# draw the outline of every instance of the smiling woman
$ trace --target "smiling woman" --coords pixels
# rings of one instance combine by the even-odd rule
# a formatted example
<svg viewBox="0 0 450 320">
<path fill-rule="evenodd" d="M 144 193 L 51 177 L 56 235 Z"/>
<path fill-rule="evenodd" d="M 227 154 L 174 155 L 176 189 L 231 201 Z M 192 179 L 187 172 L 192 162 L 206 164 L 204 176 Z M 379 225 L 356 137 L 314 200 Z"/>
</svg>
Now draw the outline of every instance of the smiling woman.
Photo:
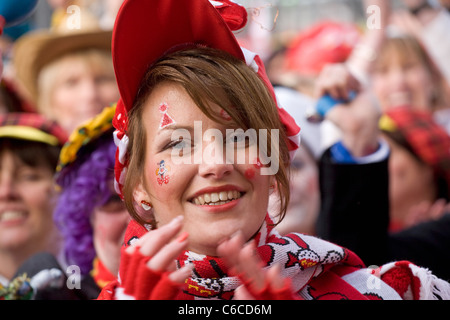
<svg viewBox="0 0 450 320">
<path fill-rule="evenodd" d="M 59 243 L 52 219 L 53 206 L 56 200 L 56 196 L 53 179 L 60 150 L 66 139 L 65 132 L 55 124 L 36 114 L 8 114 L 0 118 L 0 262 L 0 283 L 5 284 L 15 273 L 20 265 L 28 258 L 35 253 L 46 250 L 57 253 Z"/>
<path fill-rule="evenodd" d="M 121 99 L 118 103 L 114 120 L 116 142 L 118 149 L 116 160 L 116 189 L 122 195 L 133 218 L 127 229 L 118 278 L 103 289 L 99 299 L 220 299 L 243 298 L 240 288 L 248 291 L 247 296 L 259 299 L 401 299 L 403 294 L 362 268 L 363 262 L 349 250 L 316 238 L 294 233 L 281 237 L 274 229 L 275 223 L 267 213 L 269 194 L 276 190 L 281 203 L 278 219 L 282 219 L 289 201 L 289 180 L 286 172 L 291 158 L 299 145 L 299 128 L 291 116 L 279 106 L 261 60 L 257 55 L 240 47 L 232 32 L 243 27 L 247 18 L 245 9 L 233 1 L 179 0 L 126 0 L 118 15 L 114 32 L 113 58 Z M 196 134 L 204 136 L 209 130 L 215 137 L 226 136 L 227 130 L 265 129 L 269 134 L 263 147 L 254 143 L 236 144 L 240 139 L 203 139 L 201 146 L 196 139 L 186 141 L 172 138 L 172 126 L 191 133 L 196 121 L 202 123 L 202 130 Z M 222 152 L 220 161 L 176 163 L 171 160 L 172 151 L 180 145 L 189 150 L 183 156 L 192 157 L 200 153 L 214 153 L 214 161 L 226 142 L 244 151 L 246 161 L 240 163 Z M 421 283 L 408 278 L 410 265 L 406 264 L 386 266 L 382 272 L 392 276 L 388 281 L 395 282 L 399 278 L 415 286 L 414 291 L 420 293 Z M 266 165 L 264 159 L 253 159 L 252 153 L 259 158 L 268 150 L 278 161 L 280 169 L 269 175 L 261 173 Z M 423 277 L 425 283 L 450 291 L 449 285 Z M 269 135 L 279 131 L 279 138 L 273 142 Z M 159 13 L 156 19 L 148 18 L 148 13 Z M 381 283 L 375 288 L 365 284 L 374 282 Z M 146 30 L 166 30 L 162 34 Z M 428 298 L 435 294 L 430 289 Z M 201 11 L 202 19 L 196 18 Z"/>
<path fill-rule="evenodd" d="M 98 114 L 106 107 L 116 102 L 119 97 L 113 71 L 111 57 L 111 31 L 100 30 L 98 23 L 92 16 L 86 8 L 81 16 L 83 28 L 71 28 L 70 15 L 64 15 L 66 20 L 62 21 L 59 27 L 48 30 L 42 30 L 28 33 L 21 37 L 15 44 L 13 64 L 16 71 L 16 80 L 21 90 L 40 113 L 51 119 L 56 120 L 69 134 L 84 122 Z"/>
<path fill-rule="evenodd" d="M 396 37 L 387 38 L 374 64 L 373 79 L 373 89 L 379 101 L 383 112 L 399 106 L 407 106 L 414 110 L 427 110 L 434 112 L 444 108 L 448 108 L 450 102 L 448 94 L 448 86 L 444 77 L 428 53 L 418 40 L 410 36 L 400 36 Z"/>
<path fill-rule="evenodd" d="M 272 178 L 259 174 L 248 155 L 258 155 L 259 152 L 255 143 L 243 147 L 246 160 L 243 163 L 237 161 L 237 151 L 235 154 L 236 159 L 224 159 L 223 155 L 221 161 L 191 161 L 192 165 L 176 165 L 172 160 L 171 126 L 160 128 L 161 113 L 157 109 L 163 102 L 169 106 L 170 115 L 176 123 L 176 129 L 194 127 L 194 122 L 201 122 L 202 133 L 194 132 L 194 137 L 199 134 L 201 138 L 207 130 L 215 130 L 225 136 L 228 129 L 235 128 L 239 125 L 233 120 L 226 121 L 220 117 L 220 111 L 225 110 L 233 119 L 239 120 L 241 128 L 281 128 L 275 123 L 278 118 L 273 100 L 267 92 L 265 95 L 254 95 L 260 99 L 248 99 L 250 95 L 240 95 L 240 88 L 247 87 L 249 91 L 257 92 L 258 90 L 266 91 L 262 83 L 257 84 L 257 75 L 242 62 L 211 49 L 194 49 L 170 55 L 160 61 L 146 75 L 147 91 L 141 89 L 140 94 L 148 94 L 146 101 L 141 103 L 140 96 L 129 116 L 129 171 L 142 170 L 151 174 L 145 176 L 143 181 L 135 181 L 141 177 L 135 175 L 128 175 L 124 185 L 124 196 L 130 212 L 135 212 L 133 204 L 146 199 L 153 203 L 156 222 L 163 225 L 175 217 L 167 214 L 168 212 L 183 214 L 187 209 L 193 212 L 200 211 L 186 221 L 192 221 L 192 228 L 186 227 L 192 235 L 194 230 L 202 227 L 200 212 L 219 212 L 234 209 L 236 218 L 241 216 L 239 213 L 253 207 L 255 211 L 263 213 L 257 218 L 251 214 L 245 216 L 248 219 L 257 219 L 251 230 L 245 232 L 249 237 L 254 234 L 263 222 L 267 204 L 256 196 L 263 190 L 268 193 Z M 231 214 L 228 220 L 219 215 L 214 223 L 211 216 L 207 215 L 205 230 L 214 234 L 209 245 L 212 248 L 207 251 L 213 255 L 219 237 L 233 233 L 242 228 L 248 229 L 252 225 L 244 220 L 240 221 L 238 226 L 231 221 Z M 186 144 L 193 159 L 200 153 L 199 159 L 205 159 L 205 153 L 210 154 L 222 149 L 223 145 L 218 146 L 216 141 L 207 143 L 203 139 L 194 139 L 194 144 Z M 218 202 L 220 192 L 239 191 L 240 198 L 214 207 L 201 205 L 201 210 L 192 206 L 191 200 L 198 195 L 207 202 Z M 275 175 L 280 183 L 278 190 L 282 190 L 282 204 L 288 195 L 288 189 L 285 166 L 283 165 L 288 157 L 287 147 L 282 144 L 280 149 L 285 151 L 278 155 L 277 162 L 281 162 L 280 170 Z M 165 161 L 165 166 L 170 166 L 170 177 L 179 183 L 170 183 L 161 189 L 153 173 L 154 164 Z M 192 72 L 184 66 L 197 67 L 199 70 L 209 70 L 203 74 L 196 74 L 194 78 Z M 136 185 L 140 185 L 138 199 L 132 197 Z M 238 145 L 231 139 L 223 142 L 227 145 L 232 144 L 233 151 Z M 257 108 L 265 109 L 258 118 L 253 113 Z M 230 92 L 227 97 L 222 90 L 217 88 L 230 87 Z M 203 247 L 207 244 L 204 237 L 198 241 Z M 252 179 L 247 179 L 249 168 L 253 172 Z M 223 65 L 237 65 L 233 68 L 224 69 Z M 207 87 L 200 86 L 200 83 L 213 83 Z M 211 223 L 214 224 L 219 223 L 224 225 L 211 228 Z M 140 151 L 140 146 L 146 146 L 146 153 Z M 240 69 L 241 74 L 232 72 L 232 70 Z M 241 77 L 241 83 L 232 80 Z M 207 186 L 215 189 L 210 191 L 204 188 Z M 195 140 L 204 142 L 195 144 Z M 133 215 L 139 221 L 139 215 Z M 174 207 L 175 202 L 180 206 Z M 217 61 L 211 65 L 210 61 Z M 191 244 L 195 245 L 191 237 Z M 226 71 L 229 75 L 223 76 Z"/>
</svg>

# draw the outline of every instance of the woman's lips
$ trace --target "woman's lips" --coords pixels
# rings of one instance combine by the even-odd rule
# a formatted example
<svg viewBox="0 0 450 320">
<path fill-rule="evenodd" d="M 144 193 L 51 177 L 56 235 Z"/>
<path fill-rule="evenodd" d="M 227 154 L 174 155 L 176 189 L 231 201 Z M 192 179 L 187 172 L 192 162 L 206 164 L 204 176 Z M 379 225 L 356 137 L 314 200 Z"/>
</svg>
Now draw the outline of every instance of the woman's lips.
<svg viewBox="0 0 450 320">
<path fill-rule="evenodd" d="M 0 214 L 0 224 L 5 225 L 10 225 L 19 223 L 23 221 L 26 217 L 26 213 L 22 211 L 15 211 L 9 210 L 1 213 Z"/>
</svg>

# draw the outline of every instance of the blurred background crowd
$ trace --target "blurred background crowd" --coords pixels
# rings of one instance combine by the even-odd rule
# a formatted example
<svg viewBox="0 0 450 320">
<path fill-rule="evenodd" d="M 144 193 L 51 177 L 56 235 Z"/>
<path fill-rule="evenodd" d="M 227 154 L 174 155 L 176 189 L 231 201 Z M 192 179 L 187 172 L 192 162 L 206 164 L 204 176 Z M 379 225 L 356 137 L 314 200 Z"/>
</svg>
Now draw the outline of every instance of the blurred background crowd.
<svg viewBox="0 0 450 320">
<path fill-rule="evenodd" d="M 291 165 L 291 199 L 288 214 L 277 227 L 281 233 L 298 232 L 329 238 L 365 257 L 364 249 L 352 242 L 349 234 L 333 237 L 324 231 L 323 223 L 333 223 L 319 218 L 324 189 L 321 185 L 320 159 L 328 148 L 351 134 L 352 138 L 371 137 L 385 141 L 389 147 L 389 205 L 385 213 L 390 221 L 383 232 L 397 250 L 369 260 L 373 264 L 381 264 L 388 260 L 408 259 L 431 269 L 440 277 L 450 280 L 447 264 L 450 260 L 450 135 L 450 0 L 238 0 L 248 10 L 249 24 L 236 34 L 243 47 L 258 53 L 264 61 L 270 79 L 275 87 L 280 105 L 292 114 L 302 129 L 302 145 Z M 5 29 L 0 39 L 3 67 L 0 89 L 0 282 L 0 294 L 21 274 L 20 269 L 35 253 L 50 252 L 64 271 L 67 265 L 79 265 L 85 283 L 83 293 L 58 294 L 58 298 L 95 298 L 102 286 L 117 275 L 120 247 L 129 216 L 113 189 L 114 148 L 111 121 L 119 95 L 115 80 L 110 51 L 112 26 L 122 0 L 39 0 L 36 10 L 26 21 Z M 316 103 L 325 94 L 343 100 L 352 114 L 329 113 L 323 121 L 311 120 Z M 370 229 L 375 215 L 363 222 L 347 217 L 349 225 L 356 229 Z M 353 100 L 348 98 L 350 91 L 360 96 L 369 91 L 368 97 Z M 271 205 L 276 206 L 275 196 Z"/>
</svg>

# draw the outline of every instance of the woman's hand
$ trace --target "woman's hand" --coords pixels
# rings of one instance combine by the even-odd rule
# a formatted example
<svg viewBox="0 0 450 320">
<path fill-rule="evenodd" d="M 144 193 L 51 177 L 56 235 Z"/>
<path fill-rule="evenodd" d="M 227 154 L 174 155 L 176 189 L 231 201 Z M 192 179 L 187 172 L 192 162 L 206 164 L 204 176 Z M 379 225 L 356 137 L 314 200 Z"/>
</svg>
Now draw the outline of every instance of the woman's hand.
<svg viewBox="0 0 450 320">
<path fill-rule="evenodd" d="M 236 289 L 234 299 L 239 300 L 295 300 L 300 298 L 292 291 L 290 279 L 286 279 L 281 276 L 279 266 L 276 265 L 268 269 L 263 269 L 262 263 L 257 254 L 255 245 L 253 241 L 245 244 L 241 233 L 237 233 L 228 240 L 222 242 L 217 249 L 220 256 L 224 258 L 228 265 L 231 266 L 231 273 L 240 278 L 243 284 Z"/>
<path fill-rule="evenodd" d="M 334 63 L 325 65 L 322 70 L 317 79 L 315 87 L 314 94 L 317 99 L 326 94 L 328 94 L 333 98 L 337 100 L 345 100 L 349 99 L 350 95 L 349 94 L 351 91 L 358 92 L 361 90 L 361 85 L 359 81 L 352 75 L 348 68 L 346 64 L 342 63 Z"/>
<path fill-rule="evenodd" d="M 360 157 L 368 155 L 372 153 L 378 149 L 379 130 L 378 126 L 378 122 L 381 115 L 381 111 L 376 98 L 373 93 L 368 90 L 362 90 L 361 86 L 358 81 L 351 73 L 345 64 L 330 64 L 325 67 L 318 80 L 316 90 L 317 94 L 328 94 L 337 99 L 348 99 L 350 90 L 357 93 L 356 97 L 347 103 L 336 105 L 327 112 L 325 118 L 334 123 L 342 131 L 342 142 L 344 145 L 354 157 Z"/>
<path fill-rule="evenodd" d="M 176 218 L 170 223 L 146 234 L 131 246 L 124 250 L 119 271 L 121 282 L 120 287 L 125 295 L 125 298 L 133 298 L 137 300 L 169 300 L 174 299 L 178 292 L 180 286 L 190 274 L 191 270 L 188 266 L 176 270 L 175 259 L 187 248 L 188 242 L 188 233 L 182 233 L 177 236 L 181 229 L 183 217 Z"/>
</svg>

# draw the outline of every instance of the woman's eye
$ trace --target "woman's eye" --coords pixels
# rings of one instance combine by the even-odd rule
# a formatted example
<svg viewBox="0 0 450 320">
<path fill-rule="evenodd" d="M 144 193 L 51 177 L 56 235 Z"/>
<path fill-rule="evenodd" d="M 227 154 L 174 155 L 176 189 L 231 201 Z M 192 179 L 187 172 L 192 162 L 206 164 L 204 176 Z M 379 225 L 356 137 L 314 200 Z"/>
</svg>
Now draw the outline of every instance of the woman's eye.
<svg viewBox="0 0 450 320">
<path fill-rule="evenodd" d="M 245 137 L 244 135 L 240 135 L 236 134 L 237 135 L 233 135 L 230 137 L 230 141 L 236 143 L 240 142 L 245 141 Z"/>
<path fill-rule="evenodd" d="M 247 147 L 252 143 L 253 139 L 254 138 L 250 135 L 245 133 L 236 132 L 234 133 L 229 135 L 226 140 L 227 143 L 230 143 L 238 147 Z"/>
<path fill-rule="evenodd" d="M 305 165 L 304 161 L 295 160 L 293 162 L 292 160 L 290 167 L 292 168 L 290 169 L 297 170 L 301 170 Z"/>
<path fill-rule="evenodd" d="M 182 149 L 186 146 L 186 142 L 183 140 L 178 140 L 180 141 L 176 141 L 172 143 L 171 148 L 178 149 Z"/>
<path fill-rule="evenodd" d="M 18 180 L 23 181 L 37 181 L 41 178 L 39 174 L 21 174 Z"/>
<path fill-rule="evenodd" d="M 172 149 L 180 149 L 180 150 L 191 146 L 191 144 L 190 142 L 185 140 L 186 139 L 180 139 L 178 140 L 172 141 L 166 145 L 163 149 L 163 150 Z"/>
<path fill-rule="evenodd" d="M 78 79 L 74 77 L 72 77 L 67 79 L 63 82 L 63 86 L 69 88 L 76 86 L 78 82 Z"/>
<path fill-rule="evenodd" d="M 32 169 L 27 169 L 25 170 L 20 170 L 17 176 L 17 180 L 19 181 L 26 182 L 32 182 L 41 180 L 43 177 L 43 173 L 42 175 L 39 171 Z"/>
</svg>

